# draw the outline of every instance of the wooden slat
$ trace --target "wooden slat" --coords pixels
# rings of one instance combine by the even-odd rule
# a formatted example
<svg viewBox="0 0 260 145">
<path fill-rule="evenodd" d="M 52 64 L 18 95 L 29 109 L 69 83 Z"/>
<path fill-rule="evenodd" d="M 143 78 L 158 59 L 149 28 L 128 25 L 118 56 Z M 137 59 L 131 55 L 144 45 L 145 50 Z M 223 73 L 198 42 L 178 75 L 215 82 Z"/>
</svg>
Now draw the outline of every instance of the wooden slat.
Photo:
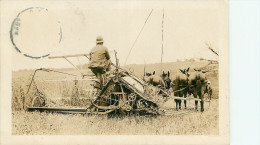
<svg viewBox="0 0 260 145">
<path fill-rule="evenodd" d="M 28 111 L 38 111 L 42 112 L 45 111 L 52 112 L 71 113 L 85 113 L 87 112 L 87 108 L 56 108 L 40 107 L 30 107 L 29 106 Z"/>
<path fill-rule="evenodd" d="M 94 78 L 91 78 L 87 79 L 68 79 L 54 80 L 43 80 L 47 82 L 51 82 L 64 81 L 82 81 L 86 80 L 84 81 L 92 80 L 96 81 L 99 80 Z"/>
<path fill-rule="evenodd" d="M 57 56 L 53 56 L 47 57 L 50 59 L 63 58 L 76 57 L 81 57 L 86 56 L 84 57 L 89 57 L 89 54 L 87 53 L 85 54 L 81 54 L 67 55 Z M 113 51 L 109 51 L 109 53 L 113 53 Z"/>
<path fill-rule="evenodd" d="M 72 98 L 70 97 L 55 97 L 54 101 L 55 100 L 70 100 Z M 89 100 L 91 98 L 88 96 L 79 96 L 78 99 L 82 99 L 83 100 L 84 99 Z"/>
<path fill-rule="evenodd" d="M 63 58 L 74 57 L 78 57 L 89 56 L 89 54 L 76 54 L 74 55 L 67 55 L 59 56 L 55 56 L 47 57 L 50 59 Z"/>
<path fill-rule="evenodd" d="M 192 100 L 201 101 L 201 99 L 192 97 L 186 97 L 188 98 L 174 96 L 170 96 L 169 99 L 183 100 Z"/>
<path fill-rule="evenodd" d="M 119 92 L 111 92 L 111 94 L 119 94 L 123 95 L 124 94 L 125 95 L 127 93 Z"/>
</svg>

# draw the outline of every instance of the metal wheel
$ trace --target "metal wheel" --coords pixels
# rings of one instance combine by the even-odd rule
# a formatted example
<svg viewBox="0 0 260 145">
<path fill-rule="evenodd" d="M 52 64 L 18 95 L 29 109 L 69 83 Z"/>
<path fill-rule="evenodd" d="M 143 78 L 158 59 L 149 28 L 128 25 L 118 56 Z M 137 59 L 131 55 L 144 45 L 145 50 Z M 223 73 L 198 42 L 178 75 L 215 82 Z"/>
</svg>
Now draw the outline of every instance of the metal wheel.
<svg viewBox="0 0 260 145">
<path fill-rule="evenodd" d="M 128 96 L 128 101 L 133 102 L 136 100 L 136 95 L 134 93 L 130 93 Z"/>
<path fill-rule="evenodd" d="M 35 107 L 42 107 L 46 105 L 46 101 L 45 97 L 43 97 L 36 95 L 38 96 L 35 96 L 32 102 L 32 106 Z"/>
</svg>

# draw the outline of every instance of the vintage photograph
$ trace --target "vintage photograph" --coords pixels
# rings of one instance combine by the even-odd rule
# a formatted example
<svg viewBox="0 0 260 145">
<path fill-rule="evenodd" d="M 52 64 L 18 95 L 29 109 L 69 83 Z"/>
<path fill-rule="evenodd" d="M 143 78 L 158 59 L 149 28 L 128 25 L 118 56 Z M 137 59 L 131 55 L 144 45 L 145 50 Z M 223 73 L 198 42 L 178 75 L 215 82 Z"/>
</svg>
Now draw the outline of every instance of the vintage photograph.
<svg viewBox="0 0 260 145">
<path fill-rule="evenodd" d="M 207 1 L 203 0 L 177 1 L 97 1 L 40 1 L 36 3 L 29 1 L 20 2 L 14 1 L 2 1 L 1 12 L 1 50 L 6 56 L 9 65 L 7 69 L 11 73 L 5 77 L 10 80 L 9 96 L 4 97 L 10 101 L 10 136 L 47 135 L 159 135 L 209 136 L 216 137 L 221 136 L 221 126 L 228 130 L 228 15 L 228 3 L 224 0 Z M 227 143 L 228 135 L 223 142 Z M 227 111 L 223 116 L 222 111 Z"/>
</svg>

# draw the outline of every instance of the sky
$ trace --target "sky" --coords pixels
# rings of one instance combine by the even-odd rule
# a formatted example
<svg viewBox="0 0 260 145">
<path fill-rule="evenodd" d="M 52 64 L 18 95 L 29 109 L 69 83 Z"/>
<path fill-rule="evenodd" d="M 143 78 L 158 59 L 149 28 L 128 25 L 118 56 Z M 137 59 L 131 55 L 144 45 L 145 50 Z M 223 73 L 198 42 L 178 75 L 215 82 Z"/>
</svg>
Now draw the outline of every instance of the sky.
<svg viewBox="0 0 260 145">
<path fill-rule="evenodd" d="M 21 3 L 5 2 L 3 12 L 7 14 L 1 17 L 6 21 L 2 27 L 3 32 L 5 50 L 12 54 L 12 70 L 39 68 L 53 68 L 72 67 L 69 63 L 62 59 L 47 59 L 49 58 L 34 59 L 27 57 L 16 51 L 9 37 L 9 32 L 13 21 L 19 12 L 30 7 L 41 7 L 49 10 L 38 12 L 36 8 L 33 12 L 25 12 L 20 15 L 20 20 L 19 35 L 14 37 L 19 49 L 24 53 L 35 55 L 40 55 L 49 54 L 53 56 L 88 53 L 95 44 L 96 36 L 102 35 L 105 41 L 104 45 L 111 51 L 116 50 L 121 65 L 125 64 L 127 56 L 145 21 L 152 9 L 153 11 L 135 44 L 130 54 L 126 64 L 160 63 L 161 59 L 162 43 L 162 19 L 164 10 L 163 37 L 163 62 L 173 62 L 179 59 L 201 58 L 218 60 L 218 57 L 208 50 L 206 43 L 210 43 L 213 49 L 217 51 L 226 44 L 222 36 L 228 34 L 226 26 L 227 4 L 222 1 L 165 1 L 161 2 L 157 1 L 98 1 L 100 2 L 88 1 L 84 2 L 80 1 L 56 1 L 51 4 L 47 2 L 40 2 L 36 4 L 32 2 Z M 71 58 L 70 60 L 75 64 L 89 63 L 86 58 Z M 114 62 L 114 54 L 111 52 L 112 60 Z"/>
</svg>

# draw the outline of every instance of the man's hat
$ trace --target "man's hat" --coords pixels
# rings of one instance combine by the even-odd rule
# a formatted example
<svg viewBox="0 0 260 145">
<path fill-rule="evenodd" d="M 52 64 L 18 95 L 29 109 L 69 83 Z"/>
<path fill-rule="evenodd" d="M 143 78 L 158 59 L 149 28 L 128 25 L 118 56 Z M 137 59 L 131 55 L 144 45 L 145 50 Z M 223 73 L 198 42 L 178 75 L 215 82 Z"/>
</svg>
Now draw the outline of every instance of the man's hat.
<svg viewBox="0 0 260 145">
<path fill-rule="evenodd" d="M 103 43 L 104 41 L 103 42 L 103 37 L 101 36 L 97 36 L 96 41 L 96 43 Z"/>
</svg>

